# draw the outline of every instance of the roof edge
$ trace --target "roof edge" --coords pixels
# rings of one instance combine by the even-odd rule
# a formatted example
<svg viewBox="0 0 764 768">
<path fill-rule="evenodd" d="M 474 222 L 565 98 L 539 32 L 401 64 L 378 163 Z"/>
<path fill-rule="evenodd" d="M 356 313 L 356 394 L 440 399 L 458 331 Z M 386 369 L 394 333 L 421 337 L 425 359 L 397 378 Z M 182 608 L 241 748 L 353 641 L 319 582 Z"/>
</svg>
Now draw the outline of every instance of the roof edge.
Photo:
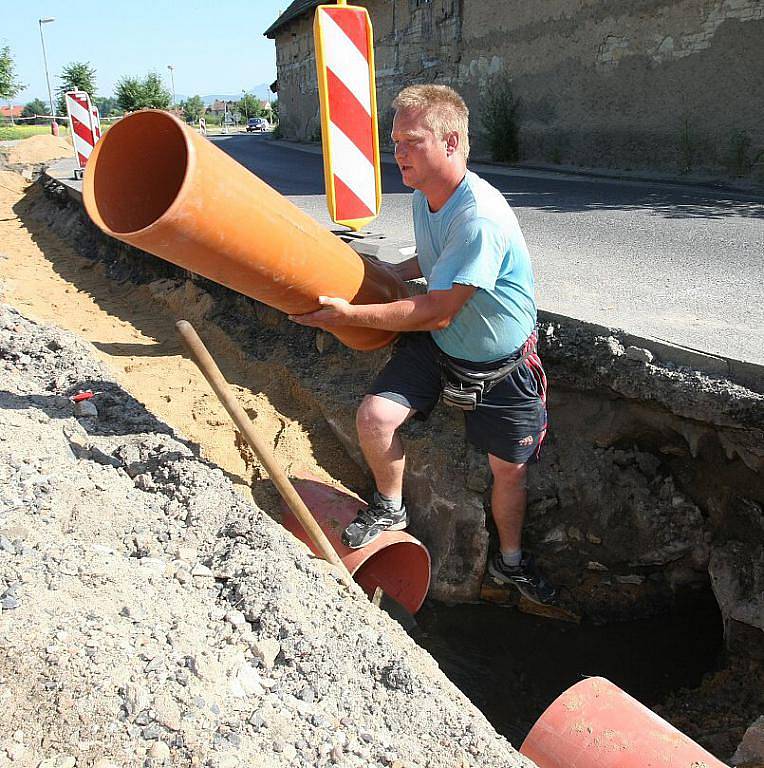
<svg viewBox="0 0 764 768">
<path fill-rule="evenodd" d="M 263 34 L 266 38 L 274 39 L 276 32 L 291 21 L 323 4 L 322 0 L 294 0 L 288 7 L 268 28 Z"/>
</svg>

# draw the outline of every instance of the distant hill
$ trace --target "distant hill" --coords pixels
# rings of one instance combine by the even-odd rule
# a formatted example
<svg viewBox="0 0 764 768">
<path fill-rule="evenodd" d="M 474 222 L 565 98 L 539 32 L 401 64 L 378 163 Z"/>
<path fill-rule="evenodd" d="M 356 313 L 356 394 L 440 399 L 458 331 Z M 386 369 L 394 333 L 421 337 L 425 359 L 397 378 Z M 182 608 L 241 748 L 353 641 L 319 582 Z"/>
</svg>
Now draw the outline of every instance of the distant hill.
<svg viewBox="0 0 764 768">
<path fill-rule="evenodd" d="M 274 100 L 276 96 L 270 90 L 268 84 L 263 83 L 250 88 L 247 93 L 265 101 Z M 215 94 L 200 96 L 206 106 L 210 106 L 215 100 L 237 101 L 242 98 L 241 92 L 234 94 Z M 182 98 L 178 96 L 179 102 Z"/>
</svg>

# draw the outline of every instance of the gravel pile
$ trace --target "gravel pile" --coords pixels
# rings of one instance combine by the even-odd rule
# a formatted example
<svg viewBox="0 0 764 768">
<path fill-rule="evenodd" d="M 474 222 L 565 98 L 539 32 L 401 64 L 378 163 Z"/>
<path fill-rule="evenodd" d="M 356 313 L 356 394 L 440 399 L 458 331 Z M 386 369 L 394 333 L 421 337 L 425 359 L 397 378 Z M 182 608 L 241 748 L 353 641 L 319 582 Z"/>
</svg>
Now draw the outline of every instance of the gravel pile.
<svg viewBox="0 0 764 768">
<path fill-rule="evenodd" d="M 346 590 L 328 565 L 312 556 L 264 512 L 246 503 L 219 469 L 199 459 L 196 450 L 118 386 L 80 340 L 57 329 L 37 325 L 6 306 L 0 309 L 0 766 L 54 768 L 159 765 L 227 767 L 242 766 L 509 766 L 532 765 L 510 747 L 394 621 L 373 607 L 359 589 Z M 98 393 L 90 400 L 74 404 L 69 397 L 86 388 Z"/>
</svg>

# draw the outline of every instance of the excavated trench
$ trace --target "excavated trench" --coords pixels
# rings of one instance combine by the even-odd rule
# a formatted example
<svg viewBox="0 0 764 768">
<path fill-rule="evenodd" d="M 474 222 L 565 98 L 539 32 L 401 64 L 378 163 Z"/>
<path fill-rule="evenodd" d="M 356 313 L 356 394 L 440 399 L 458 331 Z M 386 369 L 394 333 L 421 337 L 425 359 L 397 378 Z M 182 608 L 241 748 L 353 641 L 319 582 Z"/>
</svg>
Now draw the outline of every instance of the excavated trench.
<svg viewBox="0 0 764 768">
<path fill-rule="evenodd" d="M 485 558 L 494 541 L 485 524 L 490 478 L 484 460 L 464 447 L 458 416 L 440 407 L 428 425 L 410 424 L 404 433 L 409 450 L 408 503 L 415 512 L 412 532 L 423 540 L 434 558 L 431 598 L 420 613 L 413 635 L 501 732 L 517 745 L 551 699 L 583 676 L 604 675 L 665 716 L 722 759 L 728 759 L 745 729 L 764 707 L 756 677 L 764 657 L 761 609 L 764 484 L 762 478 L 763 399 L 751 368 L 738 373 L 741 383 L 688 368 L 622 334 L 546 314 L 541 317 L 541 350 L 552 385 L 552 426 L 543 463 L 530 474 L 527 538 L 549 576 L 562 588 L 565 620 L 528 615 L 514 594 L 482 581 Z M 50 237 L 62 237 L 77 255 L 47 256 L 57 278 L 136 331 L 135 340 L 95 343 L 104 355 L 124 360 L 125 376 L 142 373 L 146 404 L 171 423 L 185 414 L 187 435 L 266 511 L 280 507 L 266 475 L 208 394 L 200 392 L 187 359 L 165 377 L 150 361 L 152 356 L 179 355 L 170 320 L 181 316 L 193 322 L 256 423 L 271 439 L 275 452 L 290 473 L 308 471 L 365 495 L 368 483 L 354 438 L 353 411 L 371 374 L 384 360 L 385 352 L 359 353 L 344 349 L 328 335 L 292 325 L 277 312 L 101 235 L 60 187 L 50 181 L 30 192 L 14 209 L 45 254 Z M 205 436 L 215 432 L 215 445 L 205 446 Z"/>
</svg>

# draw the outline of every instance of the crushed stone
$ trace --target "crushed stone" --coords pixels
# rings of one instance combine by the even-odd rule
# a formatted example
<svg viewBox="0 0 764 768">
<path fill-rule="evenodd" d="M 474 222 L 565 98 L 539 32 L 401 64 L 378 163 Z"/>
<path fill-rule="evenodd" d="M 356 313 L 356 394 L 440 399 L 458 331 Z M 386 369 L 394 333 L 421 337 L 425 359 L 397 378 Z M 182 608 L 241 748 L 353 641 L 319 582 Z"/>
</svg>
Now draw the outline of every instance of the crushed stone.
<svg viewBox="0 0 764 768">
<path fill-rule="evenodd" d="M 21 768 L 45 766 L 348 766 L 443 766 L 530 766 L 443 675 L 433 660 L 355 587 L 346 590 L 329 564 L 317 559 L 261 510 L 243 499 L 220 469 L 198 458 L 198 447 L 174 432 L 122 389 L 81 340 L 54 327 L 38 325 L 6 305 L 0 305 L 0 698 L 0 764 Z M 75 416 L 70 395 L 92 388 L 98 415 Z"/>
</svg>

